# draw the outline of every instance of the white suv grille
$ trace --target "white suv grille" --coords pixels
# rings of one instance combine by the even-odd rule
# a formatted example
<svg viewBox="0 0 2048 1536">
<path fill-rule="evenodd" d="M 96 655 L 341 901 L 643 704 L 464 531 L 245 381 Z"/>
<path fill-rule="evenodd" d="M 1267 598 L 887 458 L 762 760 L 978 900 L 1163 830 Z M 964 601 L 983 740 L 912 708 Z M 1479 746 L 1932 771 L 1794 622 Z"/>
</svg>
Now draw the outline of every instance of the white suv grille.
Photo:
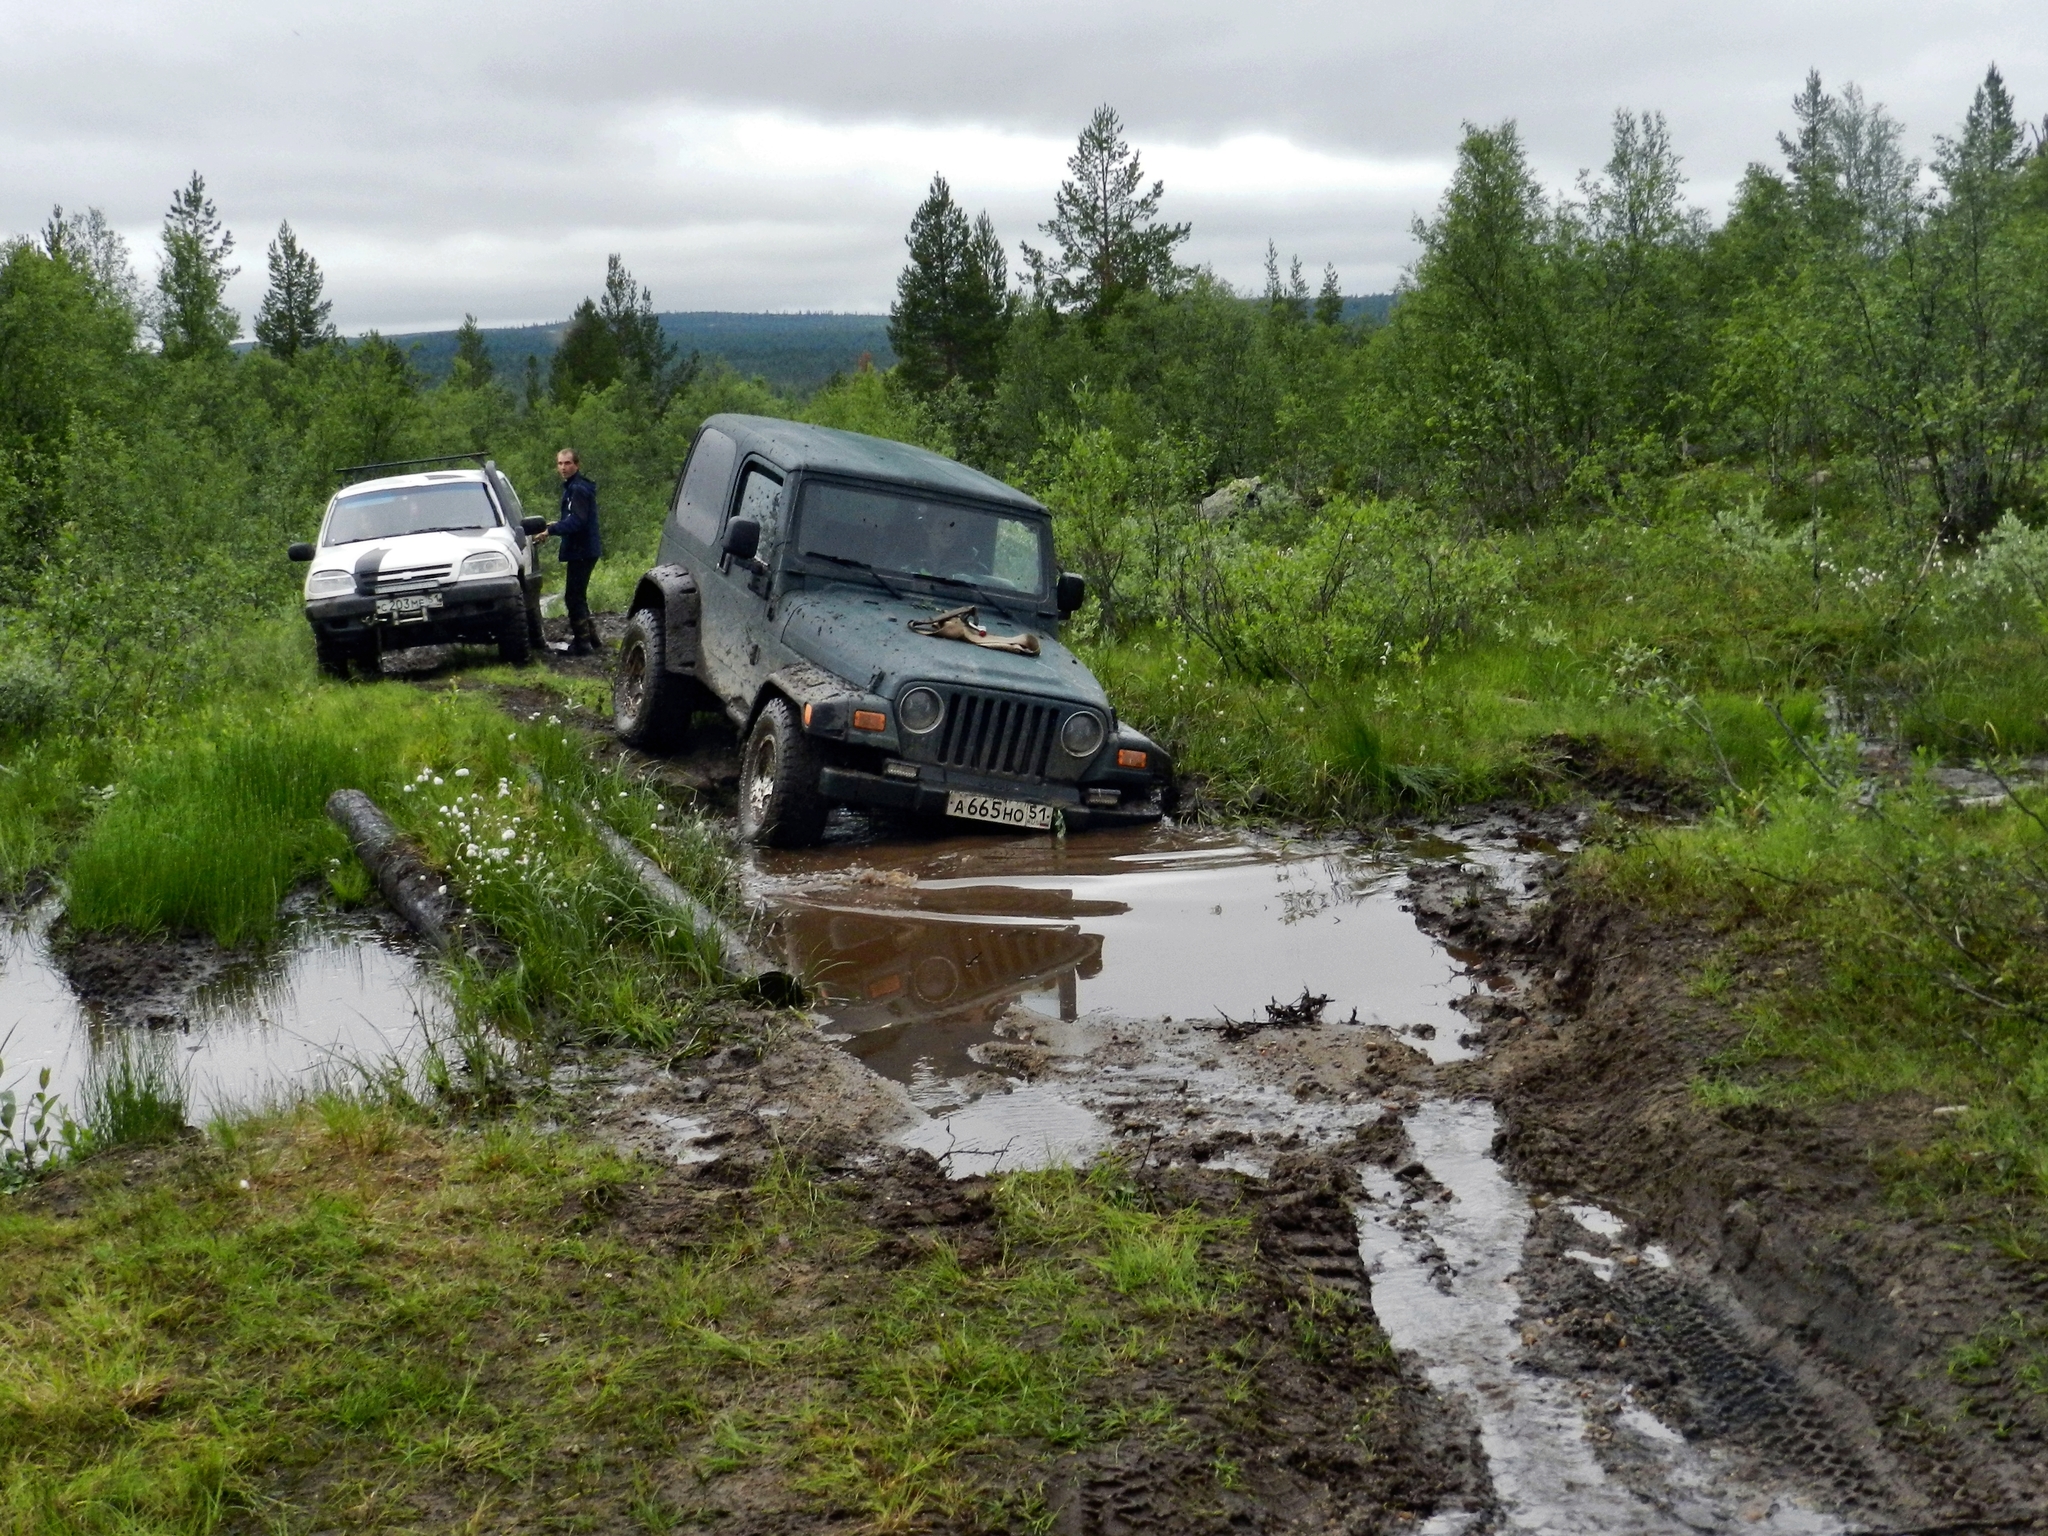
<svg viewBox="0 0 2048 1536">
<path fill-rule="evenodd" d="M 387 565 L 377 572 L 375 590 L 381 594 L 437 585 L 449 579 L 452 568 L 448 563 L 435 565 L 393 569 Z"/>
</svg>

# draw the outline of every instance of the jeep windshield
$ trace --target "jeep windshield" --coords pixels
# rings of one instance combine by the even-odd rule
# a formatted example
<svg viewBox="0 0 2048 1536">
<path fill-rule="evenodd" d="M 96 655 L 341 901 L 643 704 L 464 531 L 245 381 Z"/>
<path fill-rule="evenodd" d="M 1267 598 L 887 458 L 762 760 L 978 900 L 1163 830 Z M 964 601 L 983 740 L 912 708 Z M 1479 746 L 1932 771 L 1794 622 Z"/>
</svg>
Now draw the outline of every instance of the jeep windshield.
<svg viewBox="0 0 2048 1536">
<path fill-rule="evenodd" d="M 1045 597 L 1047 527 L 1044 519 L 927 497 L 905 490 L 879 489 L 812 480 L 803 489 L 796 527 L 796 551 L 802 556 L 883 573 L 1035 600 Z"/>
<path fill-rule="evenodd" d="M 340 497 L 334 505 L 323 544 L 329 546 L 429 532 L 466 532 L 487 530 L 499 526 L 496 511 L 482 483 L 471 481 L 362 492 Z"/>
</svg>

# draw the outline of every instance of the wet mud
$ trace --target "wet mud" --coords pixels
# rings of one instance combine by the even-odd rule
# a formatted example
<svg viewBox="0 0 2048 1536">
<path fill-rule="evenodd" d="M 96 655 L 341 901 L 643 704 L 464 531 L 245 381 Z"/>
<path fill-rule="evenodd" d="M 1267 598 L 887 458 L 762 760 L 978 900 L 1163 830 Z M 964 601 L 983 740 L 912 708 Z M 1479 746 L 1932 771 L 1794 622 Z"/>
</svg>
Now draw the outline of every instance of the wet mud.
<svg viewBox="0 0 2048 1536">
<path fill-rule="evenodd" d="M 671 1163 L 709 1168 L 766 1141 L 871 1169 L 920 1154 L 964 1188 L 997 1171 L 1114 1156 L 1152 1178 L 1233 1179 L 1248 1202 L 1269 1199 L 1305 1163 L 1341 1170 L 1343 1227 L 1274 1242 L 1369 1309 L 1404 1364 L 1477 1448 L 1478 1481 L 1443 1488 L 1409 1530 L 1634 1533 L 1739 1530 L 1810 1534 L 1903 1528 L 1913 1476 L 1877 1449 L 1868 1415 L 1635 1204 L 1570 1178 L 1529 1188 L 1509 1150 L 1516 1122 L 1494 1103 L 1496 1072 L 1522 1049 L 1560 1046 L 1576 1027 L 1545 896 L 1583 826 L 1583 814 L 1508 812 L 1374 842 L 1289 840 L 1171 829 L 1068 839 L 985 837 L 860 842 L 755 857 L 746 878 L 779 940 L 820 990 L 809 1019 L 759 1017 L 752 1043 L 655 1075 L 628 1068 L 584 1085 L 611 1135 Z M 1106 1502 L 1061 1529 L 1172 1529 Z"/>
<path fill-rule="evenodd" d="M 1522 1331 L 1525 1366 L 1584 1389 L 1612 1476 L 1640 1481 L 1645 1448 L 1627 1416 L 1647 1412 L 1689 1447 L 1708 1446 L 1772 1502 L 1739 1504 L 1727 1525 L 1696 1525 L 1716 1505 L 1669 1506 L 1698 1529 L 1747 1529 L 1820 1508 L 1851 1530 L 2048 1530 L 2048 1401 L 1949 1369 L 1958 1347 L 2015 1316 L 2037 1315 L 2048 1296 L 2041 1274 L 1952 1226 L 1911 1220 L 1889 1202 L 1877 1169 L 1882 1158 L 1925 1147 L 1939 1131 L 1931 1100 L 1784 1109 L 1702 1106 L 1689 1086 L 1741 1032 L 1728 1008 L 1687 995 L 1685 979 L 1720 947 L 1714 935 L 1567 892 L 1536 912 L 1501 900 L 1486 882 L 1443 874 L 1420 884 L 1417 917 L 1493 967 L 1530 978 L 1513 1000 L 1476 993 L 1465 1007 L 1481 1028 L 1488 1089 L 1498 1109 L 1495 1155 L 1540 1203 L 1524 1248 Z M 1573 1212 L 1603 1211 L 1591 1228 Z"/>
<path fill-rule="evenodd" d="M 1044 1447 L 995 1443 L 975 1458 L 978 1481 L 1035 1491 L 1058 1533 L 1376 1532 L 1417 1530 L 1430 1511 L 1448 1503 L 1486 1507 L 1478 1442 L 1468 1419 L 1389 1355 L 1362 1302 L 1368 1288 L 1349 1207 L 1350 1169 L 1345 1163 L 1300 1157 L 1280 1164 L 1265 1181 L 1163 1166 L 1135 1170 L 1139 1198 L 1163 1208 L 1191 1207 L 1245 1221 L 1250 1230 L 1210 1256 L 1242 1275 L 1237 1313 L 1188 1327 L 1179 1348 L 1138 1359 L 1115 1381 L 1086 1390 L 1128 1403 L 1167 1398 L 1178 1417 L 1169 1434 L 1137 1432 L 1095 1448 L 1047 1456 Z M 985 1179 L 950 1177 L 926 1154 L 814 1144 L 811 1166 L 880 1239 L 832 1283 L 843 1291 L 887 1290 L 900 1268 L 945 1244 L 968 1276 L 1007 1260 Z M 678 1168 L 607 1214 L 613 1236 L 652 1253 L 685 1256 L 748 1217 L 751 1184 L 767 1165 L 761 1150 L 741 1148 L 725 1158 Z M 828 1510 L 771 1474 L 701 1480 L 684 1472 L 661 1493 L 695 1525 L 730 1531 L 812 1532 L 874 1528 Z M 1220 1358 L 1243 1363 L 1235 1385 L 1213 1366 Z M 1318 1318 L 1318 1333 L 1304 1342 L 1303 1316 Z"/>
</svg>

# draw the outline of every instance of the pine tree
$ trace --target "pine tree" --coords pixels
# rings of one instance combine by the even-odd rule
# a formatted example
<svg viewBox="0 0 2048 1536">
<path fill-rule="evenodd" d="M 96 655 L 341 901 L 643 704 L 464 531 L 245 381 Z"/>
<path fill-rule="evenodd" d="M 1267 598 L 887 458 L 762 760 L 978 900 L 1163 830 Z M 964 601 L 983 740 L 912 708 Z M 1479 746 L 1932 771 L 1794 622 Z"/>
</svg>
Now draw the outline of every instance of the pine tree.
<svg viewBox="0 0 2048 1536">
<path fill-rule="evenodd" d="M 897 297 L 890 314 L 889 337 L 899 359 L 897 375 L 920 392 L 937 392 L 957 377 L 976 393 L 987 394 L 997 377 L 1000 347 L 1010 316 L 1006 261 L 992 224 L 985 211 L 971 227 L 942 176 L 935 176 L 928 196 L 915 213 L 905 241 L 911 258 L 899 276 Z"/>
<path fill-rule="evenodd" d="M 597 307 L 597 315 L 612 337 L 621 373 L 630 369 L 659 394 L 665 396 L 677 349 L 664 335 L 658 315 L 653 310 L 651 289 L 637 284 L 617 253 L 608 256 L 605 292 Z"/>
<path fill-rule="evenodd" d="M 477 388 L 489 383 L 495 374 L 493 360 L 474 315 L 467 313 L 456 334 L 455 368 L 451 379 L 464 387 Z"/>
<path fill-rule="evenodd" d="M 523 366 L 522 397 L 527 410 L 537 407 L 543 397 L 542 375 L 538 356 L 528 353 Z"/>
<path fill-rule="evenodd" d="M 287 220 L 282 223 L 267 252 L 269 287 L 256 315 L 253 328 L 256 339 L 277 357 L 287 363 L 303 352 L 337 339 L 330 318 L 332 303 L 322 297 L 324 282 L 316 260 L 300 246 Z"/>
<path fill-rule="evenodd" d="M 1326 264 L 1321 285 L 1314 305 L 1314 319 L 1318 325 L 1333 327 L 1339 325 L 1343 318 L 1343 299 L 1338 274 L 1333 265 Z"/>
<path fill-rule="evenodd" d="M 585 392 L 602 389 L 620 379 L 621 359 L 617 336 L 600 315 L 596 302 L 586 297 L 576 309 L 549 366 L 549 391 L 557 402 L 572 409 Z"/>
<path fill-rule="evenodd" d="M 1307 285 L 1303 276 L 1300 258 L 1296 256 L 1292 260 L 1289 277 L 1284 284 L 1280 276 L 1276 248 L 1270 238 L 1265 261 L 1267 280 L 1265 297 L 1269 315 L 1275 321 L 1282 324 L 1301 324 L 1307 321 L 1310 310 Z"/>
<path fill-rule="evenodd" d="M 1189 236 L 1189 225 L 1155 223 L 1163 193 L 1163 180 L 1144 190 L 1140 157 L 1124 139 L 1120 117 L 1105 104 L 1095 111 L 1068 163 L 1070 177 L 1056 193 L 1054 218 L 1039 227 L 1057 246 L 1053 258 L 1027 245 L 1022 248 L 1036 297 L 1061 309 L 1100 318 L 1114 309 L 1126 295 L 1141 291 L 1165 292 L 1175 288 L 1184 273 L 1174 260 L 1175 248 Z"/>
<path fill-rule="evenodd" d="M 158 273 L 155 324 L 164 355 L 175 358 L 224 353 L 240 333 L 239 315 L 224 303 L 226 285 L 240 270 L 226 264 L 233 249 L 233 235 L 224 229 L 200 174 L 195 169 L 188 184 L 175 193 L 164 220 L 162 264 Z"/>
</svg>

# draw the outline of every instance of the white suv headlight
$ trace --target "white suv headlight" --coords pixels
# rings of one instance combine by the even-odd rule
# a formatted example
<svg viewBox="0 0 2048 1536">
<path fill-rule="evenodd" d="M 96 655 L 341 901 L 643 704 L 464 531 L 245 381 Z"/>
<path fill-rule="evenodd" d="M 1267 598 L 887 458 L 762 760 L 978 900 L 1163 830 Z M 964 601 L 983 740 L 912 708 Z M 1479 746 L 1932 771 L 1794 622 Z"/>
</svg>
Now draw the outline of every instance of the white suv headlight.
<svg viewBox="0 0 2048 1536">
<path fill-rule="evenodd" d="M 469 555 L 463 562 L 460 571 L 460 579 L 468 579 L 508 575 L 514 570 L 512 559 L 502 552 L 487 550 Z"/>
<path fill-rule="evenodd" d="M 355 578 L 352 572 L 347 570 L 322 570 L 311 573 L 307 580 L 305 591 L 308 598 L 332 597 L 352 592 L 355 588 Z"/>
</svg>

